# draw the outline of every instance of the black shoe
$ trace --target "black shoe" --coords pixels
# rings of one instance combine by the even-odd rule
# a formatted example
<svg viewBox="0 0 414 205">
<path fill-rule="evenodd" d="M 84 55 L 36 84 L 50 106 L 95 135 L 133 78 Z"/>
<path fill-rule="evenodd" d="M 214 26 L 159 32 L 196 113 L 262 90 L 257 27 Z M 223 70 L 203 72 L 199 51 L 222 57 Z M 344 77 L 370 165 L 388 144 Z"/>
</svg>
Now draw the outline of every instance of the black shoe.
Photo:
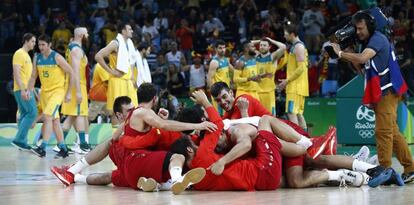
<svg viewBox="0 0 414 205">
<path fill-rule="evenodd" d="M 56 145 L 53 149 L 54 152 L 58 153 L 60 150 L 60 148 Z M 70 148 L 66 146 L 67 150 L 68 150 L 68 154 L 74 154 L 74 151 Z"/>
<path fill-rule="evenodd" d="M 87 153 L 91 151 L 91 146 L 89 144 L 85 143 L 84 144 L 80 144 L 80 148 L 82 151 Z"/>
<path fill-rule="evenodd" d="M 27 145 L 28 144 L 13 141 L 11 143 L 12 145 L 20 150 L 25 151 L 29 151 L 31 150 L 31 146 Z"/>
<path fill-rule="evenodd" d="M 366 173 L 367 174 L 371 177 L 375 177 L 380 174 L 385 170 L 385 168 L 379 165 L 375 167 L 367 170 Z"/>
<path fill-rule="evenodd" d="M 60 149 L 60 151 L 56 154 L 55 159 L 64 158 L 68 157 L 69 156 L 68 151 L 67 149 Z"/>
<path fill-rule="evenodd" d="M 404 183 L 408 184 L 406 183 L 410 183 L 414 181 L 414 172 L 409 172 L 411 173 L 405 174 L 406 173 L 402 174 L 402 178 L 404 182 Z"/>
<path fill-rule="evenodd" d="M 31 148 L 31 151 L 38 156 L 41 157 L 41 158 L 46 156 L 46 153 L 44 149 L 40 147 L 35 147 L 37 148 Z"/>
</svg>

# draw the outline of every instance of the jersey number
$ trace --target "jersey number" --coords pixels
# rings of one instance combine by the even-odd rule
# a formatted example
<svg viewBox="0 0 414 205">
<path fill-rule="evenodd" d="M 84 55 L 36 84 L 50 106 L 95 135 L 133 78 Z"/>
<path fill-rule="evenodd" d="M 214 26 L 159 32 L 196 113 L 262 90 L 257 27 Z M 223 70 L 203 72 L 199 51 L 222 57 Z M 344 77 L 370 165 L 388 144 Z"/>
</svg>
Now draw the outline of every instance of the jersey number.
<svg viewBox="0 0 414 205">
<path fill-rule="evenodd" d="M 49 75 L 48 71 L 43 71 L 43 77 L 48 78 L 49 76 Z"/>
</svg>

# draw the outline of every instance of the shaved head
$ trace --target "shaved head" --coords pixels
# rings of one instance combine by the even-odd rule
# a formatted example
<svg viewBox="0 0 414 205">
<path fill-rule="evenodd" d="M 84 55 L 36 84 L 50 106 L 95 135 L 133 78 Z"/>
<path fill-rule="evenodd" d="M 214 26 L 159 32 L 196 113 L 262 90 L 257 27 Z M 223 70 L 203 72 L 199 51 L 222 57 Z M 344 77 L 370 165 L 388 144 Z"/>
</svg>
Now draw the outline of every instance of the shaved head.
<svg viewBox="0 0 414 205">
<path fill-rule="evenodd" d="M 87 34 L 87 29 L 84 27 L 78 27 L 74 29 L 74 34 L 75 38 L 77 36 L 81 36 L 85 34 Z"/>
</svg>

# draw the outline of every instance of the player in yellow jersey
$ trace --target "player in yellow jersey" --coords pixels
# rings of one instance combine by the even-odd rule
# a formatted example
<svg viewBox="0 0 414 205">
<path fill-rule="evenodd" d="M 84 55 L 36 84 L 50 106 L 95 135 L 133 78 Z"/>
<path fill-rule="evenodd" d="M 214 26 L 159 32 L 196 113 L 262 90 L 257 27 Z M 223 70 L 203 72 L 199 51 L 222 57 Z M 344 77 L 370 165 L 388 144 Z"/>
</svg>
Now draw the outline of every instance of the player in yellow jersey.
<svg viewBox="0 0 414 205">
<path fill-rule="evenodd" d="M 233 67 L 229 61 L 225 56 L 225 52 L 226 48 L 225 42 L 222 40 L 218 40 L 215 45 L 216 54 L 212 59 L 210 62 L 207 77 L 207 89 L 209 90 L 212 85 L 217 82 L 222 82 L 226 83 L 230 88 L 231 86 L 231 82 L 230 73 L 233 69 Z M 224 113 L 223 109 L 219 106 L 216 104 L 215 100 L 211 100 L 213 105 L 218 111 L 220 115 L 223 115 Z"/>
<path fill-rule="evenodd" d="M 69 102 L 63 102 L 61 110 L 62 114 L 67 116 L 62 126 L 65 139 L 73 124 L 75 125 L 75 129 L 79 138 L 79 145 L 75 144 L 73 150 L 78 153 L 87 153 L 91 149 L 86 139 L 88 123 L 87 125 L 88 107 L 86 69 L 88 61 L 87 57 L 82 48 L 82 42 L 87 42 L 89 34 L 85 27 L 78 27 L 74 29 L 74 37 L 73 42 L 69 43 L 68 48 L 66 51 L 66 58 L 68 62 L 72 66 L 75 81 L 74 86 L 71 90 L 71 95 L 73 96 Z M 67 89 L 69 85 L 69 77 L 67 74 L 65 82 L 65 88 Z"/>
<path fill-rule="evenodd" d="M 234 72 L 233 80 L 237 89 L 236 93 L 236 97 L 237 97 L 243 94 L 247 94 L 259 100 L 259 94 L 258 96 L 259 86 L 258 82 L 262 79 L 258 73 L 256 62 L 256 51 L 253 44 L 249 42 L 243 43 L 243 56 L 240 57 L 236 64 Z"/>
<path fill-rule="evenodd" d="M 93 70 L 93 74 L 92 83 L 90 91 L 90 95 L 94 94 L 100 97 L 102 99 L 90 99 L 88 120 L 91 121 L 95 120 L 100 114 L 106 116 L 110 116 L 110 114 L 106 109 L 106 93 L 108 85 L 109 74 L 97 63 L 94 68 Z M 105 92 L 103 93 L 95 93 L 97 92 Z"/>
<path fill-rule="evenodd" d="M 21 150 L 30 151 L 31 147 L 27 143 L 27 136 L 28 132 L 31 127 L 32 123 L 35 122 L 37 115 L 37 109 L 35 97 L 33 92 L 28 89 L 28 83 L 32 74 L 32 62 L 31 58 L 28 53 L 29 51 L 33 49 L 36 43 L 36 38 L 32 33 L 27 33 L 23 35 L 23 46 L 14 53 L 13 58 L 13 72 L 14 86 L 13 90 L 14 94 L 18 107 L 20 113 L 18 122 L 18 130 L 14 139 L 11 144 Z"/>
<path fill-rule="evenodd" d="M 43 141 L 41 145 L 36 148 L 32 148 L 32 152 L 40 157 L 44 157 L 46 155 L 45 148 L 53 131 L 55 132 L 58 145 L 60 150 L 56 157 L 63 158 L 68 157 L 68 151 L 64 142 L 63 134 L 60 122 L 58 110 L 64 99 L 67 103 L 71 98 L 71 94 L 70 90 L 73 85 L 73 72 L 71 67 L 61 55 L 51 49 L 51 40 L 49 36 L 45 35 L 40 35 L 38 41 L 40 53 L 35 56 L 34 61 L 34 69 L 28 84 L 29 90 L 33 91 L 35 82 L 39 74 L 42 93 L 40 97 L 40 103 L 43 110 L 43 118 L 45 126 L 43 135 Z M 70 85 L 67 90 L 65 90 L 64 81 L 65 83 L 65 73 L 69 75 Z"/>
<path fill-rule="evenodd" d="M 251 42 L 254 44 L 259 43 L 259 49 L 260 53 L 256 57 L 256 63 L 258 68 L 258 72 L 261 78 L 259 82 L 259 99 L 262 104 L 272 115 L 276 115 L 276 104 L 275 93 L 276 85 L 274 81 L 275 73 L 278 69 L 278 68 L 275 62 L 284 55 L 286 48 L 285 44 L 279 42 L 267 37 L 260 40 L 255 40 Z M 270 43 L 271 43 L 279 48 L 275 51 L 270 54 Z"/>
<path fill-rule="evenodd" d="M 299 40 L 298 33 L 298 29 L 296 25 L 291 24 L 285 27 L 284 34 L 285 39 L 292 45 L 289 51 L 287 62 L 287 79 L 281 80 L 279 86 L 282 90 L 286 88 L 286 111 L 288 115 L 289 120 L 299 125 L 304 129 L 307 130 L 307 125 L 304 116 L 303 117 L 305 98 L 309 95 L 308 78 L 308 54 L 303 42 Z"/>
<path fill-rule="evenodd" d="M 115 126 L 119 123 L 118 122 L 112 111 L 113 104 L 115 99 L 120 96 L 126 96 L 130 97 L 134 105 L 137 106 L 137 93 L 135 92 L 133 79 L 133 67 L 132 67 L 135 61 L 130 57 L 136 55 L 135 51 L 136 52 L 131 39 L 133 31 L 131 26 L 126 23 L 122 23 L 118 25 L 118 31 L 119 33 L 116 39 L 112 41 L 105 47 L 98 52 L 95 56 L 97 63 L 110 74 L 108 82 L 107 100 L 107 104 L 106 106 L 107 110 L 111 112 L 112 116 L 112 125 Z M 105 62 L 104 58 L 109 58 L 109 65 Z M 121 64 L 127 67 L 120 68 L 119 66 Z M 120 62 L 117 61 L 120 59 L 125 59 Z M 122 56 L 121 52 L 122 54 L 128 56 Z M 124 60 L 129 62 L 123 62 Z"/>
</svg>

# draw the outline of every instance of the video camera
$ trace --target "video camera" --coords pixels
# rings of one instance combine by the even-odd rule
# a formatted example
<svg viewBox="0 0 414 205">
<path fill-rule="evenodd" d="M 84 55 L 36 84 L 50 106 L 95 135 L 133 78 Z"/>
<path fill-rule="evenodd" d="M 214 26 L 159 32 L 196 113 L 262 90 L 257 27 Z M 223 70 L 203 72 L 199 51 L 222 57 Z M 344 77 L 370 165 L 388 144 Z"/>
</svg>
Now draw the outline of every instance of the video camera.
<svg viewBox="0 0 414 205">
<path fill-rule="evenodd" d="M 356 35 L 356 29 L 353 21 L 354 14 L 353 16 L 349 16 L 343 20 L 336 26 L 328 31 L 326 35 L 327 36 L 334 34 L 336 40 L 342 49 L 344 49 L 352 45 L 356 44 L 361 43 Z M 367 14 L 373 20 L 370 20 L 372 25 L 372 32 L 379 31 L 383 33 L 388 37 L 390 36 L 389 22 L 387 18 L 377 6 L 371 9 L 358 11 L 357 13 L 363 12 Z M 331 58 L 339 58 L 334 51 L 332 46 L 326 46 L 325 49 L 328 53 Z M 368 22 L 367 25 L 368 27 Z"/>
</svg>

